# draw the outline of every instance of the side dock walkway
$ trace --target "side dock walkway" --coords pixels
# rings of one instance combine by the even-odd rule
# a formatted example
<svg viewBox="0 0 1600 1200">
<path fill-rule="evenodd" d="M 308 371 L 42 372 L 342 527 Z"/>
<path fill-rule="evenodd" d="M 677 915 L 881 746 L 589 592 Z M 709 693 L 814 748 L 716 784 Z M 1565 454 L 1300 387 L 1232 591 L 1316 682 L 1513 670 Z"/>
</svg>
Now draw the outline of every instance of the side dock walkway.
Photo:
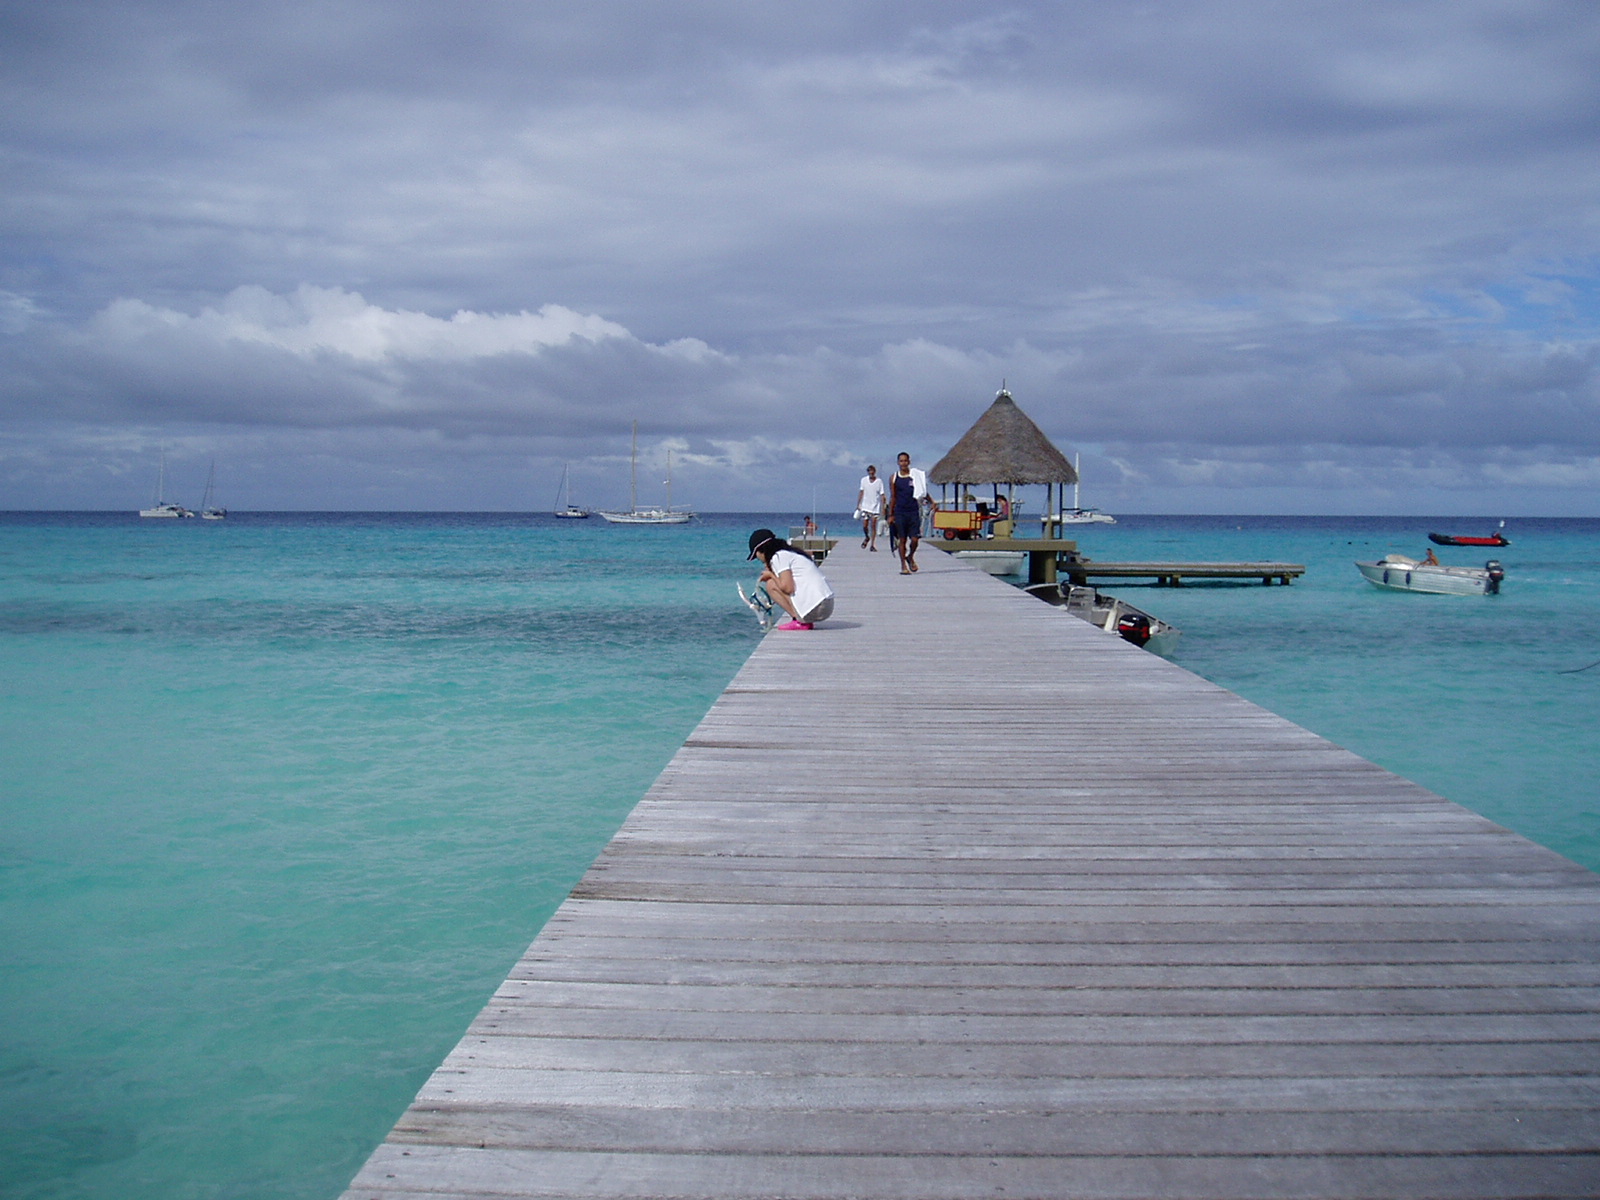
<svg viewBox="0 0 1600 1200">
<path fill-rule="evenodd" d="M 839 595 L 836 619 L 809 633 L 772 633 L 761 644 L 353 1183 L 346 1197 L 795 1197 L 807 1200 L 1065 1197 L 1547 1197 L 1600 1195 L 1600 877 L 1215 686 L 928 548 L 914 577 L 846 540 L 824 565 Z"/>
</svg>

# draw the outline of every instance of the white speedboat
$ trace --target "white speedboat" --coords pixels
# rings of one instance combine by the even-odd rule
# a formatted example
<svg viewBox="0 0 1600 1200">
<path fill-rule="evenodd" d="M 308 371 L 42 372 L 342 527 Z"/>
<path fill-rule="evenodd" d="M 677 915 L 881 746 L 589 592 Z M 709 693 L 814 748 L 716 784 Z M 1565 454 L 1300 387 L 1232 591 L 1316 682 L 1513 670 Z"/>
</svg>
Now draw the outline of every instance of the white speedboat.
<svg viewBox="0 0 1600 1200">
<path fill-rule="evenodd" d="M 667 451 L 667 473 L 665 482 L 667 502 L 666 507 L 640 508 L 637 502 L 636 471 L 637 455 L 637 421 L 633 425 L 633 439 L 630 460 L 630 509 L 623 511 L 599 511 L 600 517 L 611 523 L 643 525 L 660 525 L 688 523 L 697 514 L 688 510 L 674 508 L 671 501 L 671 450 Z"/>
<path fill-rule="evenodd" d="M 1482 568 L 1451 566 L 1429 563 L 1398 554 L 1391 554 L 1376 562 L 1359 562 L 1355 564 L 1363 576 L 1376 586 L 1388 589 L 1437 594 L 1474 595 L 1498 594 L 1505 570 L 1497 560 L 1488 560 Z"/>
<path fill-rule="evenodd" d="M 1118 598 L 1100 593 L 1093 586 L 1054 583 L 1030 585 L 1023 590 L 1107 632 L 1162 656 L 1170 655 L 1182 633 L 1176 627 Z"/>
<path fill-rule="evenodd" d="M 161 457 L 155 497 L 151 507 L 139 510 L 140 518 L 161 518 L 168 519 L 193 518 L 195 513 L 179 504 L 164 500 L 165 458 L 163 450 Z"/>
</svg>

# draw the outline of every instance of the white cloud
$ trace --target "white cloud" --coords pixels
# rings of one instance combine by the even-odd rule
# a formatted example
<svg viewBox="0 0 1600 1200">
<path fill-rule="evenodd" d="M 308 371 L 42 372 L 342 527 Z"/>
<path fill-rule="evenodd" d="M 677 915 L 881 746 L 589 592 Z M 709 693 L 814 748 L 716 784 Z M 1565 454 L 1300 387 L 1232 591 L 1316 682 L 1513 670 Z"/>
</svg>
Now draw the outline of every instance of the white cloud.
<svg viewBox="0 0 1600 1200">
<path fill-rule="evenodd" d="M 368 363 L 415 360 L 458 361 L 508 354 L 532 354 L 579 339 L 591 342 L 631 336 L 625 328 L 603 318 L 551 304 L 534 313 L 494 314 L 458 311 L 447 320 L 412 311 L 386 309 L 369 303 L 357 292 L 302 285 L 292 295 L 278 296 L 259 286 L 238 287 L 219 304 L 193 316 L 136 299 L 117 299 L 96 319 L 96 331 L 111 343 L 129 343 L 154 334 L 172 334 L 187 340 L 217 344 L 240 342 L 280 349 L 303 358 L 329 353 Z"/>
</svg>

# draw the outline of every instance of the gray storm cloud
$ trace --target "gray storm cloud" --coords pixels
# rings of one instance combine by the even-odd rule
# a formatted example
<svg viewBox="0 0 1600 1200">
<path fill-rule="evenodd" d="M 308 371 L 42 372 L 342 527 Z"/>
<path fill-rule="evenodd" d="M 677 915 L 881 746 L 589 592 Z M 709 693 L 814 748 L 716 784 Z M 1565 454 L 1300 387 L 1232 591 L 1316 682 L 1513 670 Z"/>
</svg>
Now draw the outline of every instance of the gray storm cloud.
<svg viewBox="0 0 1600 1200">
<path fill-rule="evenodd" d="M 7 5 L 0 87 L 5 232 L 0 279 L 0 505 L 118 505 L 154 450 L 241 460 L 235 505 L 526 507 L 528 480 L 571 460 L 613 472 L 633 419 L 652 448 L 674 445 L 701 508 L 794 506 L 818 486 L 849 492 L 861 459 L 904 445 L 930 458 L 957 438 L 1004 380 L 1047 432 L 1094 463 L 1100 503 L 1148 509 L 1360 508 L 1372 494 L 1399 508 L 1492 502 L 1513 511 L 1600 511 L 1596 313 L 1600 13 L 1587 3 L 1456 1 L 1390 6 L 1261 3 L 818 5 L 543 6 L 304 2 L 236 9 L 186 3 Z"/>
</svg>

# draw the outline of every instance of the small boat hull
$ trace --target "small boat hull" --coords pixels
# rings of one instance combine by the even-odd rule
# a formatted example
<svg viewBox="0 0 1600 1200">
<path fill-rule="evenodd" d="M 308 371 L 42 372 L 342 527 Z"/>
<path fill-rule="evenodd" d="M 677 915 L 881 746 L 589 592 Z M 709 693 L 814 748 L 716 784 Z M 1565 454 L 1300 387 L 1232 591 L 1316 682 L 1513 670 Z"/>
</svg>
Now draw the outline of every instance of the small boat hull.
<svg viewBox="0 0 1600 1200">
<path fill-rule="evenodd" d="M 1459 536 L 1429 532 L 1428 537 L 1434 544 L 1449 546 L 1500 547 L 1510 546 L 1510 541 L 1499 533 L 1485 537 Z"/>
<path fill-rule="evenodd" d="M 635 510 L 627 512 L 614 512 L 602 511 L 598 514 L 607 522 L 623 524 L 651 525 L 683 524 L 693 519 L 694 513 L 683 511 L 653 510 Z"/>
<path fill-rule="evenodd" d="M 1069 613 L 1106 632 L 1163 657 L 1171 656 L 1182 633 L 1179 629 L 1115 597 L 1099 593 L 1093 586 L 1053 583 L 1029 585 L 1023 590 L 1055 606 L 1065 608 Z"/>
<path fill-rule="evenodd" d="M 950 552 L 952 556 L 989 574 L 997 576 L 1017 575 L 1022 573 L 1025 557 L 1022 552 L 983 550 L 958 550 Z"/>
<path fill-rule="evenodd" d="M 1117 524 L 1116 517 L 1091 509 L 1069 509 L 1061 512 L 1051 519 L 1052 523 L 1062 525 L 1103 524 Z"/>
<path fill-rule="evenodd" d="M 1483 568 L 1473 568 L 1427 564 L 1398 555 L 1391 555 L 1377 562 L 1355 564 L 1365 579 L 1381 588 L 1430 594 L 1475 595 L 1497 594 L 1505 573 L 1493 559 Z"/>
</svg>

